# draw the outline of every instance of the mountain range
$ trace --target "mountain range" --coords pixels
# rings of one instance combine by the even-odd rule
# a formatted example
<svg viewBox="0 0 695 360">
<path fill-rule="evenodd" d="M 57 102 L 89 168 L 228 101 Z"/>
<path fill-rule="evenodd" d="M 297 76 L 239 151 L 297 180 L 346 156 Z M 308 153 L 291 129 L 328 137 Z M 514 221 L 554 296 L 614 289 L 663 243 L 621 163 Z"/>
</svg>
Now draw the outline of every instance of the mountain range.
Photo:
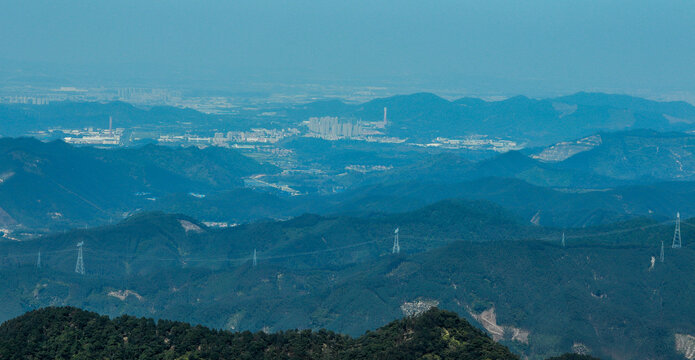
<svg viewBox="0 0 695 360">
<path fill-rule="evenodd" d="M 545 99 L 535 99 L 519 96 L 499 101 L 486 101 L 475 98 L 463 98 L 451 101 L 430 93 L 421 93 L 381 98 L 358 104 L 345 103 L 338 100 L 326 100 L 303 104 L 259 109 L 255 111 L 246 110 L 236 115 L 203 114 L 194 110 L 165 106 L 141 108 L 120 102 L 103 103 L 93 102 L 58 102 L 47 105 L 0 104 L 0 136 L 22 136 L 31 131 L 46 130 L 50 128 L 105 128 L 111 115 L 118 127 L 130 128 L 163 129 L 179 128 L 193 123 L 202 129 L 216 129 L 237 130 L 263 126 L 272 128 L 294 126 L 310 117 L 331 116 L 370 122 L 382 120 L 384 107 L 388 109 L 389 124 L 386 129 L 387 135 L 406 138 L 419 142 L 428 142 L 437 137 L 459 137 L 477 134 L 511 139 L 529 146 L 544 146 L 561 141 L 566 141 L 591 135 L 598 132 L 609 132 L 639 129 L 651 129 L 662 132 L 695 130 L 695 107 L 685 102 L 661 102 L 623 95 L 581 92 L 572 95 Z"/>
<path fill-rule="evenodd" d="M 535 99 L 519 96 L 500 101 L 485 101 L 474 98 L 466 98 L 450 101 L 429 93 L 422 93 L 377 99 L 361 104 L 346 104 L 335 101 L 305 104 L 286 111 L 287 115 L 294 118 L 306 118 L 310 116 L 339 116 L 377 122 L 382 119 L 384 106 L 388 109 L 388 116 L 391 122 L 387 130 L 389 135 L 414 139 L 418 141 L 430 141 L 438 136 L 451 137 L 478 134 L 513 139 L 531 146 L 542 146 L 547 144 L 586 136 L 603 131 L 619 131 L 648 128 L 660 131 L 682 131 L 695 129 L 695 107 L 685 102 L 658 102 L 629 96 L 582 92 L 573 95 L 544 99 Z"/>
<path fill-rule="evenodd" d="M 519 354 L 538 359 L 573 351 L 587 352 L 602 357 L 676 359 L 692 344 L 686 340 L 695 333 L 689 297 L 692 263 L 695 259 L 691 244 L 693 221 L 682 221 L 683 249 L 666 249 L 664 263 L 658 261 L 660 241 L 670 242 L 674 225 L 642 219 L 583 229 L 551 229 L 527 224 L 496 206 L 482 202 L 445 201 L 413 212 L 361 218 L 322 217 L 308 214 L 288 221 L 250 224 L 224 230 L 210 229 L 183 215 L 142 214 L 117 225 L 69 232 L 28 241 L 0 243 L 2 320 L 39 307 L 72 305 L 114 316 L 125 313 L 180 320 L 231 330 L 329 329 L 356 336 L 416 310 L 436 306 L 458 313 Z M 84 241 L 85 276 L 75 273 L 76 243 Z M 401 254 L 392 254 L 393 228 L 400 227 Z M 39 250 L 41 254 L 41 269 L 36 268 Z M 567 246 L 561 244 L 564 230 Z"/>
<path fill-rule="evenodd" d="M 242 115 L 211 115 L 168 107 L 140 108 L 121 103 L 60 103 L 43 106 L 2 104 L 0 134 L 22 134 L 55 126 L 82 127 L 111 115 L 126 127 L 180 129 L 195 121 L 206 131 L 235 129 L 265 121 L 267 126 L 296 127 L 311 116 L 336 116 L 352 121 L 379 121 L 385 107 L 389 118 L 383 134 L 409 140 L 391 144 L 294 136 L 271 145 L 288 155 L 274 165 L 266 162 L 275 155 L 217 147 L 169 147 L 152 144 L 110 149 L 71 146 L 63 142 L 3 137 L 0 143 L 0 321 L 27 314 L 0 327 L 0 351 L 16 352 L 18 336 L 36 340 L 31 356 L 88 356 L 98 354 L 209 357 L 212 351 L 190 337 L 218 342 L 242 341 L 233 356 L 253 356 L 248 349 L 326 357 L 369 358 L 367 354 L 392 353 L 447 357 L 480 357 L 469 345 L 507 359 L 508 349 L 522 358 L 543 359 L 571 352 L 616 359 L 695 359 L 695 323 L 692 279 L 695 178 L 694 154 L 695 107 L 681 102 L 658 102 L 624 96 L 582 93 L 552 99 L 512 98 L 498 102 L 467 98 L 450 101 L 428 93 L 399 96 L 354 105 L 330 100 L 294 106 L 244 110 Z M 458 138 L 476 134 L 522 142 L 526 148 L 502 153 L 422 145 L 437 137 Z M 97 349 L 93 344 L 65 341 L 96 323 L 108 330 L 100 340 L 112 345 Z M 121 317 L 113 320 L 70 308 L 35 310 L 55 306 L 76 306 L 113 317 L 126 314 L 201 324 L 221 331 L 177 323 Z M 151 342 L 126 345 L 122 331 L 148 332 Z M 163 347 L 158 323 L 186 334 Z M 675 213 L 681 213 L 683 248 L 673 247 Z M 412 336 L 437 348 L 430 350 L 398 340 Z M 462 318 L 437 310 L 411 317 L 435 307 L 458 313 Z M 481 336 L 482 330 L 506 349 Z M 291 196 L 283 188 L 299 189 Z"/>
<path fill-rule="evenodd" d="M 28 138 L 1 138 L 0 146 L 0 225 L 27 231 L 49 231 L 116 221 L 136 211 L 162 211 L 187 214 L 206 221 L 233 223 L 285 218 L 308 212 L 323 214 L 350 214 L 391 213 L 412 210 L 441 200 L 456 198 L 491 200 L 535 223 L 553 226 L 586 226 L 628 219 L 637 216 L 672 217 L 679 210 L 686 215 L 695 213 L 689 200 L 693 191 L 695 168 L 690 151 L 693 136 L 681 133 L 661 133 L 650 131 L 596 134 L 590 146 L 584 141 L 557 144 L 531 153 L 512 151 L 479 161 L 451 152 L 415 155 L 416 161 L 401 164 L 387 171 L 342 178 L 346 189 L 336 194 L 311 194 L 293 198 L 248 187 L 242 180 L 256 173 L 286 179 L 275 166 L 260 163 L 232 149 L 210 147 L 203 149 L 193 147 L 181 148 L 147 145 L 135 148 L 105 149 L 72 146 L 58 141 L 44 142 Z M 551 155 L 568 151 L 575 153 L 561 161 Z M 581 143 L 579 151 L 565 149 Z M 314 181 L 297 177 L 298 183 Z"/>
</svg>

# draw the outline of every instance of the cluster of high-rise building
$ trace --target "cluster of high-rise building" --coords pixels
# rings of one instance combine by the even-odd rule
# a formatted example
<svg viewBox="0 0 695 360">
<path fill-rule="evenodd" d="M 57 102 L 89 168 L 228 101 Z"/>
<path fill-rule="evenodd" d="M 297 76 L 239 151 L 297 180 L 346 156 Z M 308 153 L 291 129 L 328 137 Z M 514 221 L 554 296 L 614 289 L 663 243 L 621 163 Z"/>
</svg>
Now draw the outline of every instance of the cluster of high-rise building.
<svg viewBox="0 0 695 360">
<path fill-rule="evenodd" d="M 387 108 L 384 108 L 383 120 L 374 122 L 363 122 L 359 120 L 347 119 L 342 119 L 338 117 L 325 116 L 321 117 L 312 117 L 303 123 L 308 127 L 309 133 L 307 135 L 322 138 L 327 140 L 350 139 L 355 139 L 380 142 L 383 140 L 382 136 L 384 135 L 383 130 L 388 126 L 387 113 Z"/>
<path fill-rule="evenodd" d="M 337 117 L 323 116 L 325 117 L 310 117 L 307 123 L 310 135 L 316 136 L 324 139 L 333 140 L 357 137 L 363 135 L 363 130 L 359 121 L 355 123 L 351 121 L 342 120 Z"/>
</svg>

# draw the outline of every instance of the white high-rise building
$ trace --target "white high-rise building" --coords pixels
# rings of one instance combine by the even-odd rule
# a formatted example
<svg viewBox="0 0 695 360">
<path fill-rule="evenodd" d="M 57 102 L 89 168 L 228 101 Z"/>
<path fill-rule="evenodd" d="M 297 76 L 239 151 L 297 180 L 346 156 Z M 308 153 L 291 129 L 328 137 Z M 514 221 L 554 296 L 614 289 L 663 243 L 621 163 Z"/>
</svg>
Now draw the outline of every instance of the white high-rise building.
<svg viewBox="0 0 695 360">
<path fill-rule="evenodd" d="M 342 138 L 351 138 L 362 135 L 361 125 L 358 123 L 354 123 L 350 121 L 342 121 L 337 117 L 332 117 L 327 116 L 323 117 L 313 117 L 308 120 L 308 128 L 311 133 L 325 139 L 334 140 Z"/>
</svg>

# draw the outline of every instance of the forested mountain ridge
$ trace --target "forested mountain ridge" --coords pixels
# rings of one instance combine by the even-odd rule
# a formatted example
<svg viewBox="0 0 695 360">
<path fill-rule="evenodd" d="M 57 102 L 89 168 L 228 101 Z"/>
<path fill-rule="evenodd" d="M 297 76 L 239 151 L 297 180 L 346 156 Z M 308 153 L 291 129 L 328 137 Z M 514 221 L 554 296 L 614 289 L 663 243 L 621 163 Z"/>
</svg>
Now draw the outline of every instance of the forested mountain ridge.
<svg viewBox="0 0 695 360">
<path fill-rule="evenodd" d="M 600 143 L 586 151 L 579 152 L 560 163 L 562 168 L 580 169 L 597 175 L 616 179 L 638 181 L 642 183 L 658 181 L 679 180 L 695 180 L 695 162 L 692 150 L 695 145 L 695 137 L 691 133 L 671 132 L 659 132 L 651 130 L 635 130 L 631 131 L 612 133 L 601 133 L 596 135 L 599 139 Z"/>
<path fill-rule="evenodd" d="M 231 149 L 215 148 L 176 148 L 148 145 L 135 149 L 101 149 L 71 146 L 60 141 L 44 142 L 29 138 L 0 138 L 0 226 L 19 225 L 28 228 L 74 227 L 107 222 L 109 218 L 119 219 L 122 215 L 145 205 L 152 199 L 170 193 L 204 192 L 213 189 L 239 187 L 243 186 L 242 178 L 256 173 L 278 171 L 274 166 L 261 164 Z"/>
<path fill-rule="evenodd" d="M 645 184 L 668 181 L 686 181 L 695 179 L 695 165 L 691 150 L 695 144 L 695 136 L 689 133 L 677 132 L 660 132 L 641 129 L 632 131 L 610 132 L 599 132 L 585 138 L 574 139 L 538 149 L 526 149 L 518 151 L 510 151 L 475 162 L 460 154 L 452 153 L 435 154 L 416 163 L 394 169 L 374 176 L 375 183 L 404 178 L 421 181 L 425 179 L 435 182 L 469 181 L 489 177 L 516 178 L 538 186 L 584 189 L 603 189 L 626 185 Z"/>
<path fill-rule="evenodd" d="M 105 149 L 72 146 L 59 141 L 43 142 L 28 138 L 0 138 L 0 226 L 17 233 L 24 231 L 44 232 L 75 227 L 92 226 L 118 220 L 138 210 L 184 213 L 204 221 L 238 223 L 268 219 L 283 219 L 309 212 L 323 214 L 396 212 L 410 210 L 449 198 L 485 199 L 496 202 L 528 220 L 551 226 L 587 226 L 641 216 L 669 217 L 678 210 L 691 215 L 691 202 L 682 200 L 691 190 L 695 172 L 691 147 L 695 145 L 695 137 L 685 133 L 663 133 L 642 130 L 625 132 L 595 134 L 591 140 L 581 139 L 557 144 L 529 154 L 514 150 L 475 162 L 455 152 L 403 153 L 393 158 L 373 159 L 375 149 L 359 156 L 360 161 L 402 161 L 389 170 L 360 175 L 330 176 L 345 180 L 343 189 L 334 193 L 308 193 L 302 196 L 286 196 L 245 183 L 253 175 L 282 174 L 276 166 L 260 163 L 234 150 L 216 147 L 170 147 L 147 145 L 135 148 Z M 311 152 L 341 159 L 351 158 L 358 149 L 323 147 Z M 296 181 L 299 185 L 316 180 L 278 175 L 271 182 L 282 183 Z M 537 201 L 547 196 L 557 199 L 553 202 Z M 664 196 L 649 196 L 656 192 Z"/>
<path fill-rule="evenodd" d="M 57 358 L 93 359 L 99 358 L 160 359 L 337 359 L 468 359 L 513 360 L 519 358 L 461 318 L 450 312 L 432 309 L 419 315 L 398 320 L 355 339 L 327 331 L 287 331 L 269 334 L 262 332 L 253 333 L 249 332 L 235 333 L 210 329 L 178 322 L 121 316 L 113 319 L 70 307 L 38 309 L 0 325 L 0 359 Z"/>
<path fill-rule="evenodd" d="M 89 264 L 93 271 L 103 271 L 105 275 L 113 276 L 124 272 L 123 262 L 127 262 L 129 271 L 144 273 L 167 267 L 177 267 L 198 258 L 214 258 L 219 260 L 207 264 L 215 268 L 226 268 L 246 262 L 255 248 L 262 258 L 271 257 L 289 267 L 300 268 L 331 265 L 342 266 L 377 258 L 389 252 L 394 228 L 400 227 L 403 238 L 415 241 L 403 241 L 403 251 L 409 253 L 423 252 L 458 240 L 475 241 L 493 241 L 541 237 L 555 232 L 524 223 L 500 207 L 485 201 L 445 200 L 416 210 L 393 214 L 379 214 L 366 217 L 342 216 L 325 216 L 306 214 L 284 221 L 268 221 L 246 224 L 224 229 L 208 228 L 193 218 L 183 215 L 174 215 L 157 212 L 137 214 L 115 225 L 48 235 L 31 241 L 0 243 L 0 254 L 11 258 L 18 253 L 44 251 L 44 265 L 69 271 L 72 267 L 71 260 L 47 255 L 53 252 L 72 248 L 78 239 L 88 245 L 84 250 L 99 257 L 99 261 Z M 335 252 L 344 256 L 327 257 L 283 258 L 287 254 L 324 251 L 342 247 L 346 250 Z M 18 264 L 33 262 L 31 258 L 17 259 Z M 172 260 L 152 262 L 150 258 Z M 195 263 L 185 266 L 199 266 Z"/>
</svg>

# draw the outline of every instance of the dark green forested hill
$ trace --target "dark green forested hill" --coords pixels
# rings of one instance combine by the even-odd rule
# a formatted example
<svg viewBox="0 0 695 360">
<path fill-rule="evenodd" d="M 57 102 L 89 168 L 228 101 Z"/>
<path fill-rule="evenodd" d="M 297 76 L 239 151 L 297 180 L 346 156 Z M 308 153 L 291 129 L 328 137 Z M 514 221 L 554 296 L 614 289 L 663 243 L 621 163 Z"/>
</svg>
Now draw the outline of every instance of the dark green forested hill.
<svg viewBox="0 0 695 360">
<path fill-rule="evenodd" d="M 76 241 L 84 241 L 89 255 L 88 265 L 92 271 L 111 276 L 126 272 L 144 274 L 160 268 L 201 265 L 222 268 L 247 262 L 255 248 L 261 258 L 269 258 L 293 268 L 351 264 L 377 258 L 391 251 L 394 228 L 400 227 L 404 241 L 402 247 L 404 252 L 413 253 L 435 248 L 457 240 L 484 241 L 521 239 L 548 235 L 552 231 L 519 222 L 500 207 L 481 201 L 449 201 L 440 202 L 424 208 L 401 214 L 376 215 L 368 218 L 345 216 L 322 216 L 307 214 L 285 221 L 251 223 L 225 229 L 210 229 L 190 217 L 155 212 L 135 215 L 116 225 L 52 235 L 29 241 L 0 243 L 0 266 L 14 262 L 18 264 L 33 264 L 39 249 L 44 253 L 43 262 L 45 266 L 66 271 L 74 270 L 74 258 L 53 255 L 74 248 Z M 347 246 L 344 256 L 318 257 L 284 257 L 289 254 L 323 251 Z M 33 255 L 26 257 L 16 255 L 28 253 Z M 215 259 L 211 263 L 199 259 Z"/>
<path fill-rule="evenodd" d="M 399 318 L 421 304 L 451 310 L 482 327 L 515 352 L 536 360 L 579 349 L 609 359 L 680 359 L 695 332 L 692 294 L 694 270 L 693 221 L 683 221 L 683 249 L 670 248 L 674 224 L 640 220 L 582 229 L 566 229 L 566 247 L 560 244 L 562 230 L 518 224 L 501 209 L 482 202 L 446 201 L 414 212 L 359 218 L 307 215 L 285 221 L 248 224 L 222 230 L 209 229 L 189 217 L 159 213 L 141 214 L 114 226 L 70 232 L 28 241 L 0 243 L 0 320 L 6 320 L 40 307 L 72 305 L 112 316 L 125 314 L 183 321 L 228 330 L 328 329 L 355 336 Z M 76 243 L 84 241 L 85 275 L 75 273 L 77 254 Z M 392 254 L 393 229 L 400 226 L 401 254 Z M 665 262 L 658 261 L 661 240 L 666 240 Z M 253 249 L 258 249 L 258 265 L 252 266 Z"/>
<path fill-rule="evenodd" d="M 40 359 L 44 358 L 63 359 L 122 359 L 356 359 L 517 359 L 519 358 L 454 313 L 433 309 L 417 316 L 402 319 L 355 339 L 328 331 L 288 331 L 269 334 L 262 332 L 233 332 L 212 330 L 201 326 L 192 326 L 187 323 L 122 316 L 114 319 L 71 307 L 38 309 L 0 325 L 0 359 Z"/>
<path fill-rule="evenodd" d="M 44 231 L 59 228 L 71 228 L 79 225 L 104 223 L 110 219 L 119 219 L 123 214 L 148 205 L 158 197 L 173 194 L 204 193 L 220 189 L 227 190 L 243 187 L 243 177 L 258 173 L 271 173 L 278 170 L 273 166 L 261 164 L 233 149 L 213 148 L 199 149 L 195 147 L 178 148 L 149 145 L 137 148 L 117 149 L 102 149 L 72 146 L 61 141 L 43 142 L 30 138 L 1 138 L 0 144 L 0 227 L 15 226 L 20 228 Z"/>
</svg>

